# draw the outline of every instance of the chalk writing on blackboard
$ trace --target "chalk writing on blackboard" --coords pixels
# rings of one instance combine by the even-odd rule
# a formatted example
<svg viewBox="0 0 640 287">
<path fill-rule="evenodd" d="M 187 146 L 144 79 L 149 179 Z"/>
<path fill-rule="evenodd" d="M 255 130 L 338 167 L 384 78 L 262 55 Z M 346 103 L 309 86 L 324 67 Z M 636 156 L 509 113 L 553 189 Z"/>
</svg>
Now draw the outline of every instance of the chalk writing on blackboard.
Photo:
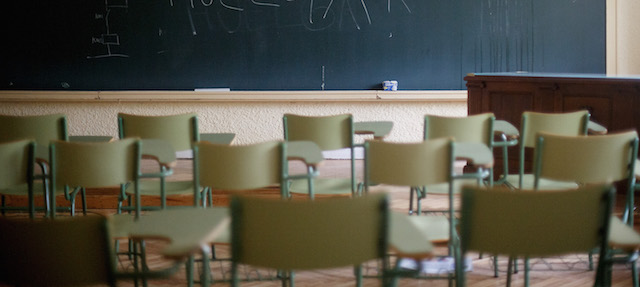
<svg viewBox="0 0 640 287">
<path fill-rule="evenodd" d="M 186 11 L 191 30 L 192 35 L 198 35 L 198 29 L 193 18 L 192 9 L 201 9 L 211 7 L 214 3 L 218 2 L 225 10 L 216 9 L 219 25 L 229 33 L 235 33 L 241 28 L 242 22 L 241 18 L 245 17 L 247 19 L 252 18 L 245 14 L 250 7 L 245 5 L 259 6 L 274 9 L 281 9 L 285 4 L 289 5 L 293 4 L 302 6 L 303 20 L 297 24 L 310 31 L 319 31 L 327 29 L 338 22 L 339 28 L 342 29 L 344 24 L 351 23 L 357 30 L 361 30 L 363 25 L 372 25 L 373 20 L 367 4 L 367 0 L 327 0 L 323 1 L 315 0 L 288 0 L 284 3 L 280 4 L 273 0 L 269 1 L 265 0 L 254 0 L 244 3 L 240 1 L 222 0 L 184 0 L 188 2 Z M 400 2 L 403 8 L 411 14 L 412 10 L 405 0 L 387 0 L 387 12 L 390 13 L 394 2 Z M 174 7 L 174 0 L 169 0 L 170 7 Z M 208 10 L 204 9 L 204 13 L 199 13 L 208 15 Z M 348 19 L 346 23 L 342 20 Z"/>
<path fill-rule="evenodd" d="M 404 0 L 401 0 L 402 3 L 409 13 L 412 13 L 411 10 L 407 4 Z M 390 14 L 391 10 L 391 4 L 392 0 L 388 0 L 387 6 L 387 10 Z"/>
<path fill-rule="evenodd" d="M 110 17 L 112 13 L 115 9 L 122 9 L 126 11 L 128 8 L 128 0 L 107 0 L 105 3 L 105 9 L 104 13 L 99 12 L 94 14 L 94 19 L 97 21 L 102 21 L 104 26 L 104 32 L 98 36 L 93 36 L 90 43 L 101 46 L 101 52 L 96 55 L 87 56 L 88 59 L 104 58 L 109 57 L 129 57 L 127 54 L 116 51 L 116 49 L 120 44 L 120 38 L 119 34 L 112 31 Z"/>
<path fill-rule="evenodd" d="M 360 27 L 354 16 L 351 6 L 350 2 L 347 0 L 343 0 L 343 4 L 342 6 L 344 9 L 344 3 L 346 3 L 349 10 L 349 12 L 358 30 L 360 30 Z M 371 18 L 368 11 L 367 6 L 364 0 L 360 0 L 360 2 L 365 13 L 367 18 L 368 23 L 371 24 Z M 311 3 L 309 11 L 310 15 L 309 16 L 309 22 L 313 24 L 313 15 L 312 17 L 313 9 L 313 5 L 314 1 L 312 0 L 311 1 Z M 329 4 L 328 4 L 324 13 L 323 18 L 326 18 L 328 12 L 331 8 L 334 2 L 335 1 L 331 0 Z"/>
</svg>

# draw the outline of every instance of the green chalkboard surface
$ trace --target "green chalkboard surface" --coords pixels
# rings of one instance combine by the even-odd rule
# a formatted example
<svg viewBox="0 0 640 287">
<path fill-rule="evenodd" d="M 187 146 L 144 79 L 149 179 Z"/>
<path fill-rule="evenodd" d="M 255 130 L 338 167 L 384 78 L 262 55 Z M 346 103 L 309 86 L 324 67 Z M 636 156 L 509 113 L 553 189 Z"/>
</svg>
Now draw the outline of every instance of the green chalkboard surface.
<svg viewBox="0 0 640 287">
<path fill-rule="evenodd" d="M 0 13 L 3 48 L 1 54 L 0 89 L 68 90 L 188 90 L 200 88 L 229 88 L 233 90 L 333 90 L 380 89 L 383 80 L 398 80 L 399 89 L 465 89 L 463 78 L 467 73 L 521 71 L 575 73 L 605 73 L 605 0 L 67 0 L 45 1 L 21 0 L 4 2 Z"/>
</svg>

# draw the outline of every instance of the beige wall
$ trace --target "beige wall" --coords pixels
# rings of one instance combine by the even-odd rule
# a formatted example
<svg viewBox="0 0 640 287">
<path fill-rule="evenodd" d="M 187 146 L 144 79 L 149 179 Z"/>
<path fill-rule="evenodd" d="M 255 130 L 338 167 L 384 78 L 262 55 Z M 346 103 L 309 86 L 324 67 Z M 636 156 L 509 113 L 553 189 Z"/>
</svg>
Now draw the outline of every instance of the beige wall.
<svg viewBox="0 0 640 287">
<path fill-rule="evenodd" d="M 362 98 L 344 101 L 344 97 L 327 95 L 324 99 L 297 101 L 293 95 L 291 100 L 281 100 L 272 102 L 261 100 L 254 101 L 248 100 L 208 100 L 198 99 L 178 101 L 130 101 L 136 95 L 122 95 L 123 100 L 88 99 L 80 101 L 69 100 L 69 95 L 65 99 L 45 100 L 57 97 L 43 94 L 39 100 L 17 101 L 16 98 L 25 98 L 19 95 L 11 97 L 6 93 L 0 92 L 0 114 L 23 115 L 61 113 L 67 114 L 69 135 L 108 135 L 117 137 L 117 123 L 116 116 L 118 112 L 148 115 L 173 114 L 196 112 L 199 116 L 199 128 L 201 133 L 222 132 L 236 132 L 235 144 L 244 144 L 283 138 L 282 117 L 284 113 L 291 113 L 309 115 L 324 115 L 346 113 L 354 114 L 354 121 L 394 121 L 394 127 L 388 139 L 394 141 L 417 141 L 421 139 L 423 118 L 425 114 L 456 116 L 463 116 L 467 115 L 466 98 L 466 91 L 456 91 L 454 99 L 447 99 L 447 95 L 443 97 L 436 92 L 422 92 L 428 94 L 421 99 L 409 98 L 399 93 L 396 100 L 392 99 Z"/>
<path fill-rule="evenodd" d="M 640 75 L 640 16 L 640 1 L 636 0 L 607 0 L 607 73 L 613 75 Z"/>
</svg>

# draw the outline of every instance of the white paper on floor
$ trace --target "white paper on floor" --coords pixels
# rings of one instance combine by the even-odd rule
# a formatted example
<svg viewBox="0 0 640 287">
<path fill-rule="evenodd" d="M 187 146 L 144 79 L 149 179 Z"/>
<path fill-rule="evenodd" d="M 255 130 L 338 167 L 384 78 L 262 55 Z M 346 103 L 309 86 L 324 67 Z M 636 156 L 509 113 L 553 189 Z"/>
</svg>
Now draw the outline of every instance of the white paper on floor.
<svg viewBox="0 0 640 287">
<path fill-rule="evenodd" d="M 421 262 L 422 267 L 421 269 L 421 273 L 428 274 L 440 274 L 453 273 L 455 269 L 454 260 L 452 257 L 435 257 L 437 258 L 426 259 Z M 403 269 L 414 270 L 418 269 L 418 261 L 411 259 L 406 259 L 402 258 L 399 262 L 399 267 Z M 467 272 L 472 271 L 473 267 L 472 262 L 470 258 L 466 257 L 464 260 L 465 271 Z"/>
</svg>

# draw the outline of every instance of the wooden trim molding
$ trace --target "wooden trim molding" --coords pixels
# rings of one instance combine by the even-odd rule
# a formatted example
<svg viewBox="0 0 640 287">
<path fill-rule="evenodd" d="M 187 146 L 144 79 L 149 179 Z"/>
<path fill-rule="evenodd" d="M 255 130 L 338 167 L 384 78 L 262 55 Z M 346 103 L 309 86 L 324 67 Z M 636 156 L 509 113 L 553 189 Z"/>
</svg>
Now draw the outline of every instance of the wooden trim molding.
<svg viewBox="0 0 640 287">
<path fill-rule="evenodd" d="M 607 0 L 606 3 L 606 71 L 607 75 L 614 75 L 618 74 L 618 65 L 617 67 L 618 59 L 617 51 L 618 47 L 618 9 L 617 0 Z"/>
<path fill-rule="evenodd" d="M 467 102 L 467 90 L 389 91 L 374 90 L 356 91 L 52 91 L 6 90 L 0 92 L 0 102 L 129 102 L 259 102 L 352 102 L 373 101 L 396 102 Z"/>
</svg>

